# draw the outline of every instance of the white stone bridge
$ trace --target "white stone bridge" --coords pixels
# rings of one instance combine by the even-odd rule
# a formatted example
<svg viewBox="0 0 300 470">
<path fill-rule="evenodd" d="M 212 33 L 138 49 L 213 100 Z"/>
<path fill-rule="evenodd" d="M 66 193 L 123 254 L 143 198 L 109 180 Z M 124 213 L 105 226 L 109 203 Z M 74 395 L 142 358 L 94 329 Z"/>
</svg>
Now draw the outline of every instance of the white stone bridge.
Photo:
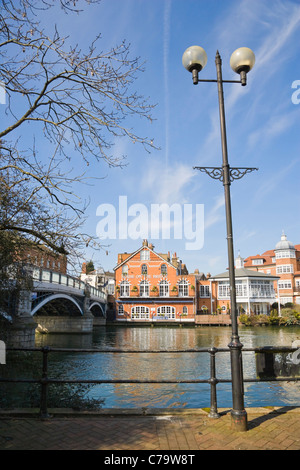
<svg viewBox="0 0 300 470">
<path fill-rule="evenodd" d="M 20 298 L 18 304 L 15 309 L 15 313 L 11 319 L 15 334 L 16 344 L 22 343 L 27 344 L 31 344 L 36 330 L 41 333 L 91 333 L 94 326 L 105 325 L 106 321 L 107 295 L 101 290 L 89 285 L 75 277 L 45 269 L 32 267 L 32 290 L 24 290 L 20 292 Z M 16 338 L 20 334 L 20 341 Z"/>
</svg>

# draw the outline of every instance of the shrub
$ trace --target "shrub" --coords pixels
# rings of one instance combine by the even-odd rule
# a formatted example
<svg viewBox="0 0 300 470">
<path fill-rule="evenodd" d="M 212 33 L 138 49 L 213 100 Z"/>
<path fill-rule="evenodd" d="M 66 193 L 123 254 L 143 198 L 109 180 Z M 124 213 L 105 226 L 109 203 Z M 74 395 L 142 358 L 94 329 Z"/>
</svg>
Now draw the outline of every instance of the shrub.
<svg viewBox="0 0 300 470">
<path fill-rule="evenodd" d="M 238 317 L 240 322 L 241 323 L 246 326 L 251 326 L 251 322 L 250 317 L 246 314 L 242 314 Z"/>
</svg>

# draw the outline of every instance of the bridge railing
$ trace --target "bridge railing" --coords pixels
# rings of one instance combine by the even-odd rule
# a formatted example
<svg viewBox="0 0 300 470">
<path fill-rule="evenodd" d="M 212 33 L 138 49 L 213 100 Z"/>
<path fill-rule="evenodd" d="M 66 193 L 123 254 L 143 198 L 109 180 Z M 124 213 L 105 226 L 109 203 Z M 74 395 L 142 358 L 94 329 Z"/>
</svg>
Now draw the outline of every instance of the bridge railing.
<svg viewBox="0 0 300 470">
<path fill-rule="evenodd" d="M 73 276 L 41 268 L 36 268 L 36 266 L 33 270 L 33 279 L 34 281 L 57 284 L 76 289 L 83 290 L 86 288 L 87 284 L 83 281 Z M 88 285 L 92 297 L 97 297 L 105 301 L 107 296 L 103 291 L 92 286 Z"/>
</svg>

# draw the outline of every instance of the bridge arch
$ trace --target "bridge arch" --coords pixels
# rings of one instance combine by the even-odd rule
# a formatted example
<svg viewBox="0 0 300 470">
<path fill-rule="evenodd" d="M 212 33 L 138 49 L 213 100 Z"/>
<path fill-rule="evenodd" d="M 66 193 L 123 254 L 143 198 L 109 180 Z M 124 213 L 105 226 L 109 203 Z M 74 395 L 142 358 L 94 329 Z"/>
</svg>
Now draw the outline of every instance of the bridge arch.
<svg viewBox="0 0 300 470">
<path fill-rule="evenodd" d="M 93 302 L 92 302 L 89 308 L 90 312 L 92 312 L 92 314 L 95 314 L 92 311 L 92 308 L 96 306 L 100 308 L 102 316 L 105 317 L 105 310 L 101 304 L 101 303 L 95 301 Z M 97 316 L 99 316 L 98 314 Z"/>
<path fill-rule="evenodd" d="M 82 316 L 83 312 L 82 308 L 76 300 L 70 296 L 69 296 L 65 294 L 58 293 L 60 294 L 53 294 L 48 296 L 43 300 L 40 302 L 32 309 L 31 314 L 32 316 L 36 314 L 40 309 L 48 303 L 54 300 L 59 299 L 65 299 L 72 302 L 74 304 L 75 304 L 79 311 Z"/>
</svg>

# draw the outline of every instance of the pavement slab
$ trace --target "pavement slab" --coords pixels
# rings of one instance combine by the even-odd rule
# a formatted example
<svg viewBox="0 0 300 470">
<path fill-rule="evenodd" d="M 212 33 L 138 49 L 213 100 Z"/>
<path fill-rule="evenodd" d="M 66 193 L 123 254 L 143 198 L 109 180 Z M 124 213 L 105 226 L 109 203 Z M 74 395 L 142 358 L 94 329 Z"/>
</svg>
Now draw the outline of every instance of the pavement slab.
<svg viewBox="0 0 300 470">
<path fill-rule="evenodd" d="M 17 412 L 0 412 L 0 450 L 88 450 L 117 451 L 180 451 L 178 452 L 209 450 L 300 450 L 300 407 L 284 407 L 280 408 L 247 408 L 248 428 L 246 432 L 238 432 L 232 429 L 230 410 L 219 410 L 221 416 L 217 419 L 212 419 L 202 410 L 153 411 L 144 409 L 140 412 L 109 410 L 93 414 L 55 411 L 49 418 L 42 419 L 33 414 Z"/>
</svg>

